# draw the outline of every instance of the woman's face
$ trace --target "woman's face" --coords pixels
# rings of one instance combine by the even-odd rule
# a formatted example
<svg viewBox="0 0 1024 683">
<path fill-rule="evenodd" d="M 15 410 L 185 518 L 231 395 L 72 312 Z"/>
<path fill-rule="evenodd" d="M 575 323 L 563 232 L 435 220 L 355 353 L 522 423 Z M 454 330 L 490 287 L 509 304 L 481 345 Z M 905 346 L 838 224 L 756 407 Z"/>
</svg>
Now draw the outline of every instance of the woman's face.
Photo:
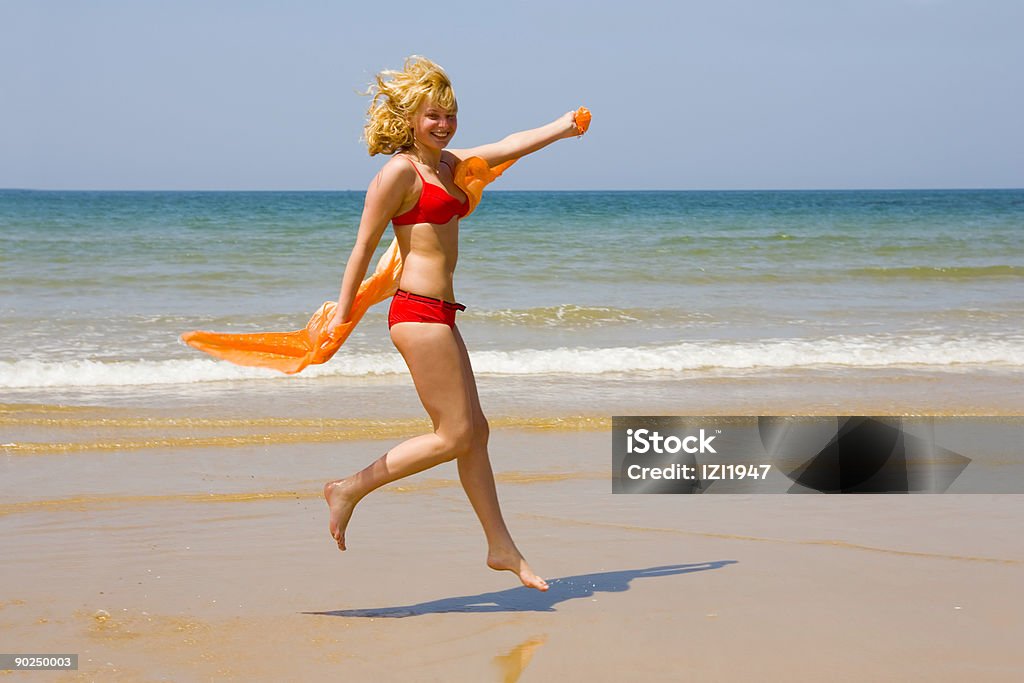
<svg viewBox="0 0 1024 683">
<path fill-rule="evenodd" d="M 431 148 L 442 149 L 447 145 L 456 132 L 457 126 L 457 115 L 430 101 L 425 101 L 418 109 L 412 120 L 414 136 L 417 143 Z"/>
</svg>

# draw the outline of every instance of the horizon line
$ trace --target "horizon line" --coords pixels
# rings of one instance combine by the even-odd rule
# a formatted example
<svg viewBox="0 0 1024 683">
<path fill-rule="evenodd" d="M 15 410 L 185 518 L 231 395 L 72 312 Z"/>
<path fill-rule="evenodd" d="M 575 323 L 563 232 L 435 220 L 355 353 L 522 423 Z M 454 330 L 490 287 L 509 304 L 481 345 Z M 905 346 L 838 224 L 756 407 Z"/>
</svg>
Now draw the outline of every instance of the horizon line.
<svg viewBox="0 0 1024 683">
<path fill-rule="evenodd" d="M 619 189 L 496 189 L 488 190 L 488 194 L 504 193 L 548 192 L 553 193 L 657 192 L 855 192 L 954 191 L 1023 191 L 1024 187 L 1000 186 L 981 186 L 971 187 L 938 186 L 934 187 L 833 187 L 811 188 L 645 188 Z M 0 192 L 54 192 L 169 193 L 179 192 L 186 193 L 366 193 L 365 189 L 225 189 L 212 188 L 192 189 L 142 188 L 128 189 L 106 188 L 34 188 L 0 187 Z"/>
</svg>

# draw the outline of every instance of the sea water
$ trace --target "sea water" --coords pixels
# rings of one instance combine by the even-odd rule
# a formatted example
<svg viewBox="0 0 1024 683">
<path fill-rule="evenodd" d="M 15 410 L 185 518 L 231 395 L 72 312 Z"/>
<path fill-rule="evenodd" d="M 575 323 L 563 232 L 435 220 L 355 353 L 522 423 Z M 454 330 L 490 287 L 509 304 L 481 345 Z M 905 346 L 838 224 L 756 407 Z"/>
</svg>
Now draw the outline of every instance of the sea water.
<svg viewBox="0 0 1024 683">
<path fill-rule="evenodd" d="M 457 319 L 479 378 L 507 398 L 506 412 L 550 411 L 556 405 L 576 414 L 595 397 L 618 389 L 641 398 L 695 383 L 778 377 L 819 382 L 822 377 L 890 377 L 901 374 L 974 375 L 1012 384 L 1024 376 L 1024 190 L 934 191 L 599 192 L 488 192 L 478 211 L 461 222 L 456 298 L 468 308 Z M 373 308 L 333 361 L 293 377 L 216 361 L 180 343 L 178 334 L 193 329 L 239 332 L 300 329 L 323 301 L 335 298 L 358 225 L 364 195 L 359 192 L 110 192 L 0 191 L 0 403 L 123 402 L 231 395 L 234 401 L 334 395 L 369 413 L 398 400 L 419 411 L 404 363 L 389 341 L 385 303 Z M 377 253 L 392 240 L 389 228 Z"/>
</svg>

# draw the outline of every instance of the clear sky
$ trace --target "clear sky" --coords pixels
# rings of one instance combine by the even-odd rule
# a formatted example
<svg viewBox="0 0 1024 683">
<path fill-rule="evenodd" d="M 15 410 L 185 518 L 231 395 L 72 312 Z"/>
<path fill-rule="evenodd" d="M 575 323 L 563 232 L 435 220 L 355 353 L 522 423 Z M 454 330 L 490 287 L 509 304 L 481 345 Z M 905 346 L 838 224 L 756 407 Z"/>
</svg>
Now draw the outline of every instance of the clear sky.
<svg viewBox="0 0 1024 683">
<path fill-rule="evenodd" d="M 384 158 L 370 158 L 359 140 L 368 99 L 358 95 L 378 69 L 399 67 L 408 54 L 422 54 L 442 64 L 452 77 L 460 104 L 460 128 L 453 146 L 478 145 L 545 122 L 583 103 L 595 113 L 587 138 L 565 141 L 522 162 L 500 181 L 502 189 L 739 189 L 1024 187 L 1024 0 L 738 0 L 591 2 L 572 0 L 387 2 L 162 0 L 0 0 L 0 187 L 88 189 L 364 189 Z"/>
</svg>

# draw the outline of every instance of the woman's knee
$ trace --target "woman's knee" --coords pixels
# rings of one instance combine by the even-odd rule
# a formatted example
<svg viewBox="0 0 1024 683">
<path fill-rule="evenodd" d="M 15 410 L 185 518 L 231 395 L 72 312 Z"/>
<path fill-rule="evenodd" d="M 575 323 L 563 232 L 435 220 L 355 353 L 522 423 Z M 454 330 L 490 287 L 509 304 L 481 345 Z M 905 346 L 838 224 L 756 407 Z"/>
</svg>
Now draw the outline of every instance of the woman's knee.
<svg viewBox="0 0 1024 683">
<path fill-rule="evenodd" d="M 467 423 L 466 425 L 445 429 L 438 430 L 437 434 L 442 440 L 442 447 L 444 454 L 444 460 L 449 461 L 460 457 L 472 451 L 474 447 L 474 429 L 472 423 Z"/>
<path fill-rule="evenodd" d="M 477 419 L 455 428 L 440 430 L 436 433 L 443 439 L 444 444 L 445 460 L 450 460 L 479 451 L 486 451 L 489 435 L 489 426 L 486 419 Z"/>
</svg>

